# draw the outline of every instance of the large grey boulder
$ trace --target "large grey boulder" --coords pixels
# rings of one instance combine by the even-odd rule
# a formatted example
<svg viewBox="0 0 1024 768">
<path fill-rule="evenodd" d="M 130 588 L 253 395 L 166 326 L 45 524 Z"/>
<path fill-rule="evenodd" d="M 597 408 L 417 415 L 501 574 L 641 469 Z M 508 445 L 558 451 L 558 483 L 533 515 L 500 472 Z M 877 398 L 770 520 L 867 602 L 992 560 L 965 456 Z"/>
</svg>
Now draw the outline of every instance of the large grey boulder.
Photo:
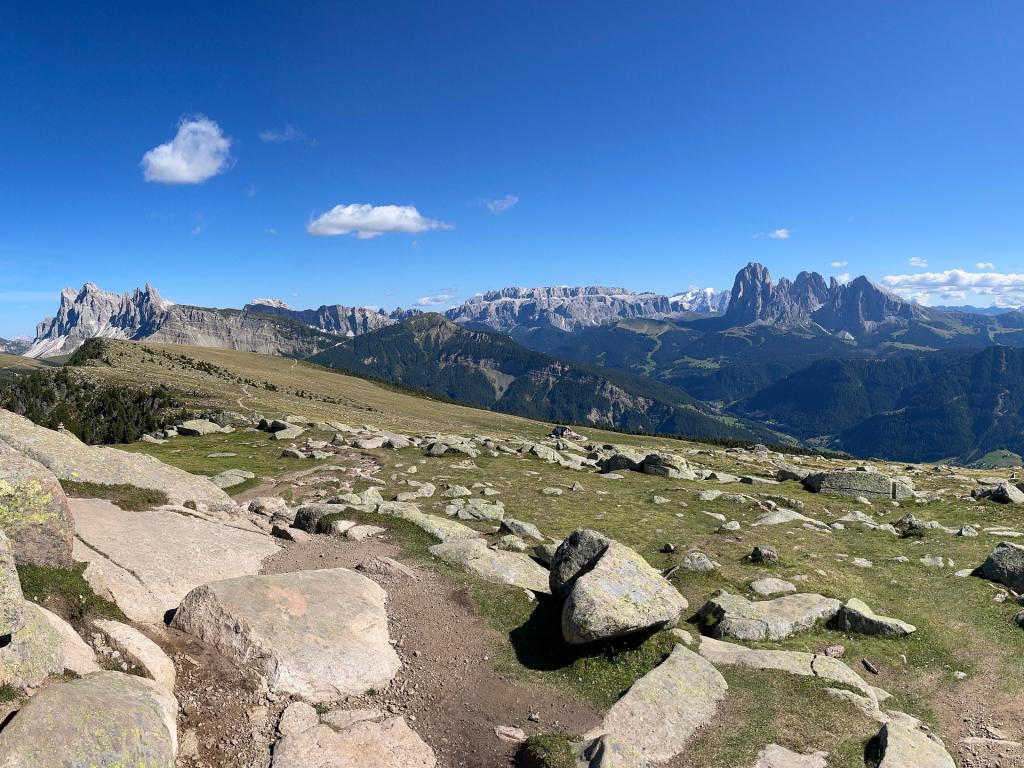
<svg viewBox="0 0 1024 768">
<path fill-rule="evenodd" d="M 1024 503 L 1024 491 L 1018 486 L 1009 481 L 1004 480 L 993 486 L 977 489 L 971 493 L 976 498 L 987 498 L 999 503 L 1010 504 L 1020 504 Z"/>
<path fill-rule="evenodd" d="M 384 590 L 365 576 L 344 568 L 234 578 L 199 586 L 187 595 L 173 618 L 172 626 L 197 637 L 241 665 L 254 667 L 272 691 L 294 694 L 314 703 L 362 694 L 371 689 L 384 689 L 400 668 L 400 660 L 389 642 Z"/>
<path fill-rule="evenodd" d="M 23 594 L 10 542 L 2 530 L 0 530 L 0 636 L 10 635 L 18 631 L 25 625 L 24 602 Z"/>
<path fill-rule="evenodd" d="M 578 575 L 563 605 L 561 625 L 564 639 L 571 644 L 581 644 L 618 637 L 649 629 L 673 626 L 687 606 L 687 600 L 639 554 L 619 542 L 612 542 L 589 570 Z"/>
<path fill-rule="evenodd" d="M 436 759 L 432 750 L 406 723 L 402 717 L 394 717 L 382 722 L 362 720 L 340 730 L 326 725 L 320 725 L 283 737 L 274 750 L 272 768 L 435 768 Z"/>
<path fill-rule="evenodd" d="M 682 479 L 693 480 L 698 476 L 689 466 L 685 459 L 668 453 L 651 453 L 646 456 L 639 466 L 640 471 L 646 474 L 674 479 Z"/>
<path fill-rule="evenodd" d="M 177 431 L 179 435 L 186 436 L 203 436 L 213 434 L 221 433 L 223 430 L 221 426 L 211 421 L 204 419 L 194 419 L 188 420 L 177 426 Z"/>
<path fill-rule="evenodd" d="M 983 563 L 980 570 L 982 576 L 1007 586 L 1018 592 L 1024 591 L 1024 546 L 1008 542 L 1001 542 L 996 546 Z"/>
<path fill-rule="evenodd" d="M 556 549 L 550 568 L 550 585 L 552 593 L 564 597 L 571 591 L 577 577 L 592 567 L 607 548 L 611 540 L 596 531 L 589 529 L 577 529 L 562 541 Z"/>
<path fill-rule="evenodd" d="M 623 470 L 638 471 L 645 458 L 644 454 L 630 450 L 621 450 L 599 461 L 598 465 L 603 473 L 618 472 Z"/>
<path fill-rule="evenodd" d="M 903 499 L 913 497 L 914 489 L 909 479 L 905 478 L 894 479 L 875 471 L 857 471 L 836 470 L 811 474 L 804 478 L 803 482 L 806 488 L 812 492 L 851 498 L 862 497 L 870 499 Z"/>
<path fill-rule="evenodd" d="M 842 605 L 838 600 L 811 593 L 804 593 L 788 595 L 771 600 L 753 602 L 743 597 L 721 590 L 700 609 L 698 615 L 710 626 L 712 636 L 716 638 L 729 637 L 747 641 L 768 640 L 781 640 L 799 631 L 813 627 L 818 621 L 830 619 L 836 615 Z"/>
<path fill-rule="evenodd" d="M 681 645 L 676 645 L 666 660 L 637 681 L 608 711 L 599 730 L 640 753 L 646 761 L 658 763 L 668 761 L 681 752 L 697 730 L 713 720 L 720 702 L 725 698 L 728 686 L 721 674 L 704 658 Z"/>
<path fill-rule="evenodd" d="M 44 465 L 60 480 L 77 480 L 105 484 L 125 484 L 162 491 L 175 503 L 190 501 L 204 505 L 211 510 L 232 511 L 237 507 L 227 494 L 205 478 L 168 465 L 150 456 L 122 451 L 112 448 L 85 445 L 70 433 L 45 429 L 16 414 L 0 409 L 0 439 L 18 452 Z"/>
<path fill-rule="evenodd" d="M 916 627 L 901 620 L 876 614 L 867 604 L 856 598 L 851 598 L 837 613 L 832 622 L 833 628 L 843 631 L 887 637 L 899 637 L 906 636 L 916 631 Z"/>
<path fill-rule="evenodd" d="M 7 685 L 22 689 L 38 687 L 51 675 L 64 672 L 64 638 L 53 626 L 40 607 L 29 601 L 24 601 L 24 626 L 10 636 L 10 640 L 0 648 L 0 685 Z"/>
<path fill-rule="evenodd" d="M 309 533 L 317 533 L 320 519 L 327 515 L 342 513 L 352 505 L 345 504 L 317 503 L 302 505 L 296 511 L 293 526 Z"/>
<path fill-rule="evenodd" d="M 76 528 L 75 559 L 87 563 L 85 578 L 97 593 L 114 601 L 131 620 L 143 623 L 161 623 L 166 613 L 176 608 L 189 591 L 203 583 L 239 576 L 258 573 L 265 558 L 281 549 L 266 535 L 163 509 L 125 512 L 107 501 L 95 499 L 70 499 L 70 505 Z"/>
<path fill-rule="evenodd" d="M 11 541 L 16 563 L 59 568 L 70 568 L 72 561 L 72 546 L 73 530 L 67 498 L 55 475 L 39 462 L 18 453 L 0 442 L 0 528 Z"/>
<path fill-rule="evenodd" d="M 150 680 L 111 671 L 93 673 L 73 681 L 48 685 L 30 698 L 0 734 L 0 768 L 89 768 L 121 766 L 152 768 L 174 768 L 177 749 L 177 702 L 169 692 Z"/>
<path fill-rule="evenodd" d="M 878 768 L 956 768 L 955 762 L 937 737 L 911 724 L 895 720 L 891 720 L 882 726 L 878 736 L 879 747 L 882 753 Z"/>
<path fill-rule="evenodd" d="M 430 553 L 446 562 L 459 566 L 490 582 L 514 585 L 536 592 L 548 593 L 549 589 L 548 572 L 525 554 L 518 552 L 490 549 L 482 539 L 453 540 L 430 547 Z"/>
</svg>

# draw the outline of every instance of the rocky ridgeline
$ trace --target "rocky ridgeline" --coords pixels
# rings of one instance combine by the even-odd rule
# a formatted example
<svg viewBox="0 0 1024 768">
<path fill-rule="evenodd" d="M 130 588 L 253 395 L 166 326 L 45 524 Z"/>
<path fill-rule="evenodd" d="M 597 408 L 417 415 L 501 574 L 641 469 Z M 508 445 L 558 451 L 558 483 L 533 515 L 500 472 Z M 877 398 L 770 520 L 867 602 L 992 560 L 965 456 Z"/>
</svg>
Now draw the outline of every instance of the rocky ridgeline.
<svg viewBox="0 0 1024 768">
<path fill-rule="evenodd" d="M 677 564 L 663 574 L 632 548 L 597 530 L 581 528 L 560 539 L 513 515 L 492 483 L 419 478 L 432 457 L 453 457 L 450 468 L 473 469 L 478 458 L 549 462 L 572 472 L 573 483 L 538 489 L 549 497 L 580 492 L 586 483 L 613 483 L 627 471 L 692 482 L 695 500 L 726 500 L 755 518 L 749 523 L 706 515 L 727 537 L 742 527 L 793 525 L 826 537 L 861 528 L 873 535 L 901 536 L 941 528 L 899 508 L 925 499 L 912 480 L 926 470 L 854 467 L 815 458 L 812 467 L 764 448 L 642 451 L 592 441 L 561 427 L 545 440 L 480 435 L 410 434 L 291 416 L 271 420 L 226 415 L 184 422 L 148 440 L 182 440 L 237 429 L 270 434 L 286 455 L 318 460 L 317 467 L 383 450 L 410 450 L 390 483 L 355 465 L 364 490 L 318 488 L 294 502 L 271 493 L 237 504 L 222 491 L 226 477 L 195 477 L 143 456 L 89 446 L 0 410 L 0 559 L 0 683 L 33 694 L 0 732 L 0 765 L 11 768 L 107 765 L 199 765 L 195 731 L 178 734 L 179 703 L 192 708 L 196 694 L 181 687 L 184 654 L 165 651 L 168 632 L 215 652 L 259 680 L 258 708 L 271 725 L 254 738 L 247 766 L 290 768 L 309 765 L 390 768 L 438 765 L 435 751 L 398 709 L 350 705 L 390 688 L 405 663 L 389 622 L 389 592 L 416 575 L 405 565 L 384 556 L 367 557 L 358 567 L 263 573 L 264 562 L 284 550 L 342 537 L 355 548 L 385 534 L 397 521 L 420 528 L 434 541 L 430 554 L 479 578 L 561 605 L 561 624 L 550 642 L 586 647 L 661 631 L 672 637 L 672 651 L 601 716 L 601 722 L 572 745 L 579 766 L 641 768 L 675 759 L 720 713 L 732 694 L 721 670 L 734 666 L 820 679 L 824 694 L 849 702 L 878 724 L 876 764 L 888 768 L 955 766 L 942 743 L 915 718 L 891 707 L 890 696 L 841 659 L 842 652 L 814 653 L 754 648 L 745 643 L 782 640 L 820 625 L 888 640 L 924 631 L 852 595 L 830 596 L 801 591 L 798 580 L 777 579 L 768 568 L 780 556 L 770 545 L 754 546 L 748 560 L 766 571 L 749 585 L 753 599 L 721 589 L 696 611 L 700 636 L 678 627 L 690 607 L 668 578 L 676 568 L 713 574 L 718 565 L 699 551 L 680 552 Z M 24 598 L 15 563 L 66 568 L 72 560 L 86 563 L 84 577 L 95 592 L 117 604 L 129 623 L 102 619 L 83 631 Z M 61 480 L 134 484 L 163 491 L 171 503 L 149 510 L 126 513 L 107 500 L 66 498 Z M 1024 591 L 1024 547 L 999 541 L 976 573 L 1017 593 Z M 854 499 L 865 511 L 826 521 L 804 514 L 802 502 L 786 496 L 786 483 L 801 483 L 811 492 Z M 775 743 L 765 745 L 753 768 L 828 765 L 823 752 L 795 753 Z M 1009 481 L 978 486 L 987 503 L 1016 503 Z M 502 726 L 496 737 L 517 742 L 526 738 L 520 728 Z M 972 533 L 943 529 L 947 535 L 1007 535 L 980 526 Z M 726 459 L 749 473 L 716 470 Z M 742 493 L 714 486 L 739 483 L 750 487 Z"/>
</svg>

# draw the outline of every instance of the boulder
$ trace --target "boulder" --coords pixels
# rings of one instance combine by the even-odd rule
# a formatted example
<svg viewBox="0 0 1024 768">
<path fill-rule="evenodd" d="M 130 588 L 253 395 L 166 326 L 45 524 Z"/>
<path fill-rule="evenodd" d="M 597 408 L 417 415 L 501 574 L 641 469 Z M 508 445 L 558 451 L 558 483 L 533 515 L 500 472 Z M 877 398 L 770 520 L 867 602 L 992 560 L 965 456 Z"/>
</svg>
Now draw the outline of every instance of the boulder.
<svg viewBox="0 0 1024 768">
<path fill-rule="evenodd" d="M 289 424 L 281 429 L 273 431 L 271 435 L 271 439 L 281 441 L 290 440 L 294 440 L 300 437 L 305 431 L 303 427 Z"/>
<path fill-rule="evenodd" d="M 377 509 L 380 514 L 396 517 L 412 523 L 440 541 L 449 541 L 478 538 L 481 534 L 473 529 L 455 521 L 433 515 L 422 513 L 414 504 L 403 504 L 399 502 L 386 502 Z"/>
<path fill-rule="evenodd" d="M 433 546 L 429 550 L 433 555 L 451 564 L 458 565 L 490 582 L 514 585 L 536 592 L 549 593 L 548 572 L 526 555 L 518 552 L 490 549 L 481 538 L 465 540 L 455 540 Z"/>
<path fill-rule="evenodd" d="M 93 625 L 102 636 L 107 645 L 121 654 L 123 658 L 142 670 L 146 677 L 153 680 L 170 692 L 174 692 L 176 675 L 175 668 L 171 660 L 158 645 L 135 628 L 113 620 L 94 620 Z"/>
<path fill-rule="evenodd" d="M 1019 592 L 1024 592 L 1024 546 L 1019 545 L 1008 542 L 1000 542 L 988 556 L 980 568 L 981 575 L 991 580 L 1005 585 Z"/>
<path fill-rule="evenodd" d="M 85 445 L 70 433 L 45 429 L 16 414 L 0 409 L 0 440 L 18 452 L 44 465 L 60 480 L 77 480 L 105 484 L 125 484 L 162 491 L 175 503 L 191 501 L 217 511 L 233 511 L 237 507 L 227 494 L 204 477 L 197 476 L 165 464 L 154 458 L 143 454 L 130 453 L 112 448 Z"/>
<path fill-rule="evenodd" d="M 363 573 L 372 575 L 401 578 L 407 578 L 414 579 L 418 578 L 415 572 L 407 566 L 391 558 L 381 555 L 379 555 L 357 564 L 356 569 Z"/>
<path fill-rule="evenodd" d="M 797 590 L 796 586 L 790 582 L 780 579 L 772 577 L 766 577 L 753 581 L 750 585 L 751 591 L 760 596 L 765 597 L 778 594 L 784 594 L 795 593 Z"/>
<path fill-rule="evenodd" d="M 956 764 L 938 738 L 915 725 L 897 720 L 892 720 L 882 725 L 878 737 L 878 745 L 882 756 L 877 768 L 956 768 Z"/>
<path fill-rule="evenodd" d="M 436 759 L 432 750 L 406 723 L 402 717 L 394 717 L 382 722 L 367 720 L 359 721 L 340 731 L 326 725 L 318 725 L 299 733 L 284 736 L 274 749 L 272 768 L 435 768 Z"/>
<path fill-rule="evenodd" d="M 651 453 L 646 456 L 639 465 L 639 470 L 646 474 L 676 479 L 684 479 L 691 480 L 696 479 L 696 475 L 689 467 L 685 459 L 668 453 Z"/>
<path fill-rule="evenodd" d="M 153 681 L 112 671 L 102 671 L 68 682 L 50 684 L 30 698 L 0 734 L 0 765 L 4 768 L 94 768 L 100 766 L 143 766 L 147 768 L 174 768 L 177 749 L 177 702 L 171 694 Z"/>
<path fill-rule="evenodd" d="M 40 610 L 63 641 L 63 662 L 65 671 L 69 671 L 80 677 L 90 673 L 100 671 L 95 652 L 79 635 L 70 624 L 62 618 L 42 607 L 38 606 Z"/>
<path fill-rule="evenodd" d="M 201 436 L 223 432 L 221 426 L 211 421 L 204 419 L 193 419 L 184 422 L 177 427 L 178 434 L 184 436 Z"/>
<path fill-rule="evenodd" d="M 296 510 L 293 526 L 309 533 L 317 533 L 320 519 L 327 515 L 341 513 L 352 505 L 324 503 L 314 503 L 301 506 Z"/>
<path fill-rule="evenodd" d="M 898 619 L 875 614 L 867 604 L 856 598 L 851 598 L 837 613 L 832 622 L 833 628 L 843 631 L 888 637 L 897 637 L 906 636 L 916 631 L 916 627 Z"/>
<path fill-rule="evenodd" d="M 978 489 L 975 493 L 976 498 L 987 498 L 997 502 L 1007 504 L 1020 504 L 1024 503 L 1024 492 L 1016 485 L 1009 481 L 1004 480 L 994 486 Z"/>
<path fill-rule="evenodd" d="M 888 476 L 872 471 L 857 471 L 835 470 L 811 474 L 806 477 L 803 482 L 806 488 L 812 492 L 850 498 L 863 497 L 869 499 L 900 499 L 912 497 L 915 493 L 910 479 L 900 478 L 898 483 Z"/>
<path fill-rule="evenodd" d="M 205 584 L 191 591 L 182 602 L 171 625 L 196 637 L 242 665 L 251 665 L 264 677 L 271 691 L 297 695 L 314 703 L 362 694 L 371 689 L 384 689 L 400 668 L 400 660 L 389 642 L 384 590 L 366 577 L 347 569 L 341 568 L 243 577 Z"/>
<path fill-rule="evenodd" d="M 66 496 L 55 475 L 40 463 L 0 444 L 0 528 L 11 541 L 16 563 L 68 569 L 72 562 L 73 526 Z"/>
<path fill-rule="evenodd" d="M 673 626 L 687 606 L 687 600 L 636 552 L 617 542 L 611 542 L 590 569 L 577 575 L 563 606 L 562 629 L 564 639 L 571 644 L 581 644 L 623 636 L 642 630 Z"/>
<path fill-rule="evenodd" d="M 599 467 L 603 473 L 612 473 L 624 470 L 633 471 L 638 471 L 641 464 L 645 459 L 644 455 L 634 451 L 619 451 L 597 462 Z"/>
<path fill-rule="evenodd" d="M 713 720 L 720 702 L 725 698 L 728 686 L 721 674 L 704 658 L 681 645 L 676 645 L 666 660 L 635 682 L 625 695 L 611 706 L 599 730 L 641 754 L 645 760 L 656 763 L 668 761 L 681 752 L 696 731 Z"/>
<path fill-rule="evenodd" d="M 55 629 L 40 607 L 26 600 L 23 604 L 24 625 L 10 636 L 10 641 L 0 647 L 0 685 L 7 685 L 22 689 L 38 687 L 50 676 L 64 672 L 64 636 Z"/>
<path fill-rule="evenodd" d="M 552 593 L 564 597 L 569 594 L 577 577 L 592 567 L 607 548 L 611 540 L 596 531 L 589 529 L 576 529 L 556 549 L 550 568 L 550 585 Z"/>
<path fill-rule="evenodd" d="M 523 539 L 532 539 L 536 541 L 544 541 L 544 536 L 537 527 L 533 524 L 517 520 L 513 518 L 503 518 L 500 529 Z"/>
<path fill-rule="evenodd" d="M 108 501 L 96 499 L 70 499 L 70 505 L 76 528 L 74 559 L 88 563 L 84 576 L 97 594 L 113 600 L 131 620 L 143 623 L 163 623 L 166 613 L 174 609 L 189 591 L 203 583 L 259 572 L 266 557 L 279 551 L 280 547 L 266 535 L 163 509 L 125 512 Z"/>
<path fill-rule="evenodd" d="M 210 477 L 211 481 L 219 488 L 224 489 L 236 486 L 241 484 L 256 477 L 255 473 L 241 469 L 229 469 Z"/>
<path fill-rule="evenodd" d="M 811 628 L 819 621 L 830 619 L 836 615 L 842 605 L 838 600 L 811 593 L 792 594 L 771 600 L 754 602 L 721 590 L 699 610 L 698 615 L 709 627 L 714 638 L 731 637 L 747 641 L 770 640 L 781 640 L 799 631 Z"/>
<path fill-rule="evenodd" d="M 24 598 L 11 545 L 4 532 L 0 529 L 0 637 L 13 634 L 25 626 Z"/>
</svg>

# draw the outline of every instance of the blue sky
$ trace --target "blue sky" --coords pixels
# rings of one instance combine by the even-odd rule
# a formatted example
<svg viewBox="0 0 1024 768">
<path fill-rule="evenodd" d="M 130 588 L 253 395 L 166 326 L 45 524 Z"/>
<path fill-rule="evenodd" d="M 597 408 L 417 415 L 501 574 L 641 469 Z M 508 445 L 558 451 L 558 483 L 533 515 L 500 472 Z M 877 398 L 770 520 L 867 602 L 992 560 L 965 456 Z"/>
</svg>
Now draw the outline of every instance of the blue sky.
<svg viewBox="0 0 1024 768">
<path fill-rule="evenodd" d="M 777 277 L 811 269 L 830 274 L 864 274 L 933 303 L 1024 303 L 1024 102 L 1024 5 L 1012 2 L 677 2 L 197 3 L 22 4 L 5 10 L 0 39 L 0 337 L 25 333 L 55 309 L 59 288 L 91 281 L 119 293 L 150 281 L 169 299 L 202 305 L 239 306 L 253 296 L 274 296 L 301 307 L 330 303 L 397 306 L 436 296 L 441 305 L 503 285 L 601 283 L 671 293 L 692 286 L 726 287 L 749 259 L 764 262 Z"/>
</svg>

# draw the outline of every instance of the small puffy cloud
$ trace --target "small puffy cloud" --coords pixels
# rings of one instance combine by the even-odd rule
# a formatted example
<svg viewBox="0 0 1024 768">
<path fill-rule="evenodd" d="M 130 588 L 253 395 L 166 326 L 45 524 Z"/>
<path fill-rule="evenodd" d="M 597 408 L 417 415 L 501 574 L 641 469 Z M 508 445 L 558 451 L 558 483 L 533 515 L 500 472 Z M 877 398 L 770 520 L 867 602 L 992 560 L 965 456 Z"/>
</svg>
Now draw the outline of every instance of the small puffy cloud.
<svg viewBox="0 0 1024 768">
<path fill-rule="evenodd" d="M 993 262 L 977 262 L 975 266 L 980 270 L 994 270 L 995 266 Z"/>
<path fill-rule="evenodd" d="M 992 297 L 992 304 L 996 306 L 1019 306 L 1024 304 L 1024 274 L 1002 273 L 991 271 L 971 272 L 960 268 L 938 272 L 927 272 L 911 274 L 885 276 L 882 281 L 886 286 L 901 296 L 918 299 L 922 303 L 921 297 L 938 297 L 942 302 L 963 301 L 969 295 Z"/>
<path fill-rule="evenodd" d="M 834 268 L 842 268 L 848 265 L 848 261 L 830 261 L 830 266 Z"/>
<path fill-rule="evenodd" d="M 498 199 L 487 201 L 486 205 L 489 211 L 493 214 L 501 214 L 507 211 L 513 207 L 519 202 L 519 198 L 513 194 L 508 194 L 503 197 Z"/>
<path fill-rule="evenodd" d="M 917 268 L 928 268 L 928 261 L 922 257 L 914 256 L 909 259 L 908 262 L 909 266 Z"/>
<path fill-rule="evenodd" d="M 306 135 L 301 130 L 290 124 L 286 124 L 283 129 L 279 130 L 270 129 L 259 132 L 259 137 L 262 142 L 269 143 L 285 143 L 302 141 L 306 139 Z"/>
<path fill-rule="evenodd" d="M 338 205 L 310 221 L 306 228 L 309 234 L 317 236 L 333 236 L 353 234 L 360 239 L 371 239 L 387 233 L 405 233 L 414 234 L 439 229 L 452 229 L 453 225 L 440 221 L 426 218 L 413 206 L 351 204 Z"/>
<path fill-rule="evenodd" d="M 768 238 L 773 239 L 789 240 L 791 236 L 790 231 L 786 228 L 781 228 L 772 231 L 767 234 Z"/>
<path fill-rule="evenodd" d="M 201 115 L 180 121 L 177 133 L 173 139 L 146 152 L 141 162 L 146 181 L 168 184 L 198 184 L 227 170 L 231 163 L 231 139 L 224 135 L 217 123 Z"/>
<path fill-rule="evenodd" d="M 850 283 L 851 278 L 851 274 L 847 272 L 845 273 L 838 274 L 834 276 L 837 281 L 842 284 Z"/>
<path fill-rule="evenodd" d="M 415 301 L 415 305 L 419 307 L 436 307 L 451 302 L 455 297 L 454 292 L 450 289 L 430 295 L 421 297 Z"/>
</svg>

